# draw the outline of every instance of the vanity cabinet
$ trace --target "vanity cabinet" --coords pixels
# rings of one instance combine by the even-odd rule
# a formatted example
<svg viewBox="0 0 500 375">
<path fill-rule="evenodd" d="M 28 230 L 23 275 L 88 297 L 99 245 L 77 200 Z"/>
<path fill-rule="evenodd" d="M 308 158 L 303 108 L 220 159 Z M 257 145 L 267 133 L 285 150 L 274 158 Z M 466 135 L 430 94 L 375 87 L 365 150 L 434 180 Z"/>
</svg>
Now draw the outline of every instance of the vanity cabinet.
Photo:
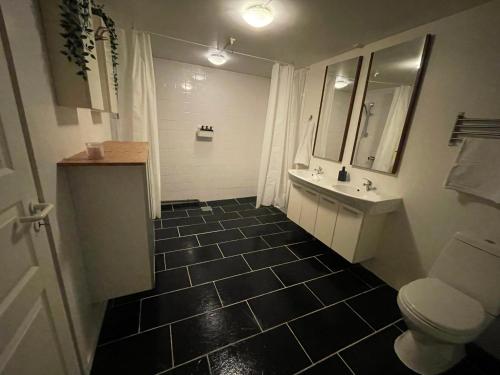
<svg viewBox="0 0 500 375">
<path fill-rule="evenodd" d="M 368 214 L 321 193 L 311 188 L 292 182 L 290 191 L 287 216 L 305 230 L 350 262 L 355 263 L 366 260 L 374 256 L 385 220 L 386 214 Z"/>
</svg>

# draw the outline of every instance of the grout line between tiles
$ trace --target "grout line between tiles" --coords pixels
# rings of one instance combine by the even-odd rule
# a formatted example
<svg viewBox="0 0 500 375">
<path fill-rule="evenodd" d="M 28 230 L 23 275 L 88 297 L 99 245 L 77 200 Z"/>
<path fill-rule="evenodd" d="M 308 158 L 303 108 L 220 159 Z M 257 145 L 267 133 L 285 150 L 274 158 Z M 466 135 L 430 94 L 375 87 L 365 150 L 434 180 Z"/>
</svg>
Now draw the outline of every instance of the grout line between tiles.
<svg viewBox="0 0 500 375">
<path fill-rule="evenodd" d="M 244 239 L 248 238 L 247 237 L 241 230 L 239 227 L 237 228 L 240 233 L 242 234 Z"/>
<path fill-rule="evenodd" d="M 212 375 L 212 370 L 210 362 L 208 355 L 207 353 L 206 358 L 208 364 L 209 374 Z"/>
<path fill-rule="evenodd" d="M 352 369 L 343 358 L 339 352 L 338 354 L 337 354 L 340 359 L 352 374 L 352 375 L 356 375 L 354 371 Z"/>
<path fill-rule="evenodd" d="M 337 272 L 335 271 L 323 262 L 319 259 L 321 255 L 324 255 L 322 254 L 317 254 L 313 256 L 324 266 L 333 272 Z M 369 287 L 371 287 L 370 285 Z"/>
<path fill-rule="evenodd" d="M 373 288 L 373 286 L 367 282 L 360 276 L 355 273 L 356 272 L 349 271 L 349 272 L 362 282 L 368 286 L 368 287 Z"/>
<path fill-rule="evenodd" d="M 174 355 L 173 338 L 172 330 L 172 326 L 170 323 L 169 328 L 170 335 L 171 353 L 171 357 L 172 367 L 176 366 L 175 365 Z"/>
<path fill-rule="evenodd" d="M 243 254 L 240 254 L 244 261 L 251 271 L 255 271 L 254 270 L 249 264 Z"/>
<path fill-rule="evenodd" d="M 309 290 L 316 299 L 320 302 L 322 306 L 327 306 L 323 302 L 316 294 L 306 283 L 306 282 L 301 283 Z"/>
<path fill-rule="evenodd" d="M 287 287 L 275 272 L 273 268 L 272 267 L 268 267 L 274 275 L 282 285 L 285 289 Z"/>
<path fill-rule="evenodd" d="M 217 244 L 216 242 L 216 245 L 220 253 L 222 258 L 225 258 L 225 256 L 221 249 L 218 242 Z M 220 257 L 219 259 L 221 259 Z"/>
<path fill-rule="evenodd" d="M 141 332 L 141 328 L 142 312 L 142 300 L 140 300 L 139 303 L 139 308 L 138 325 L 138 329 L 137 333 L 139 333 Z"/>
<path fill-rule="evenodd" d="M 220 295 L 217 287 L 215 283 L 216 282 L 212 282 L 212 283 L 214 287 L 220 303 L 222 308 L 223 306 L 224 308 L 224 304 Z"/>
<path fill-rule="evenodd" d="M 189 281 L 190 285 L 190 287 L 194 287 L 193 286 L 189 270 L 189 267 L 187 266 L 185 266 Z M 186 289 L 188 288 L 184 288 L 182 289 Z M 178 289 L 179 290 L 174 290 L 176 291 L 180 290 Z"/>
<path fill-rule="evenodd" d="M 353 308 L 346 302 L 348 301 L 344 301 L 344 302 L 350 310 L 351 310 L 366 324 L 374 331 L 376 331 L 374 327 L 364 318 Z"/>
<path fill-rule="evenodd" d="M 396 328 L 401 332 L 404 333 L 405 331 L 400 328 L 396 323 L 401 322 L 399 321 L 404 321 L 404 318 L 401 318 L 399 319 L 395 322 L 393 323 Z"/>
<path fill-rule="evenodd" d="M 252 309 L 247 299 L 246 301 L 245 301 L 248 307 L 260 330 L 260 332 L 264 332 L 263 328 L 261 327 L 260 323 Z"/>
<path fill-rule="evenodd" d="M 313 361 L 298 338 L 295 334 L 291 327 L 290 327 L 288 323 L 285 323 L 285 324 L 295 339 L 298 344 L 301 348 L 307 357 L 311 364 L 314 363 Z"/>
</svg>

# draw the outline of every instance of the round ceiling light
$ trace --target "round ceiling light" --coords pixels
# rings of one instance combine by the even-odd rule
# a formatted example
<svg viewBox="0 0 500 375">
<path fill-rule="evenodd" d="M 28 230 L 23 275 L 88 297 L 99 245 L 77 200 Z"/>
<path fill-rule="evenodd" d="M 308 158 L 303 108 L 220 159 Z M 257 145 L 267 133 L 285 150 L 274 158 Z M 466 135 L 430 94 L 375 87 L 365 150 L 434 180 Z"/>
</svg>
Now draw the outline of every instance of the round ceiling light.
<svg viewBox="0 0 500 375">
<path fill-rule="evenodd" d="M 216 52 L 211 52 L 207 57 L 209 62 L 217 66 L 225 64 L 227 62 L 227 58 L 226 57 L 223 53 L 219 51 L 214 51 Z"/>
<path fill-rule="evenodd" d="M 246 8 L 242 15 L 243 19 L 250 25 L 256 28 L 260 28 L 268 25 L 273 21 L 274 17 L 271 11 L 267 6 L 260 4 L 261 5 L 256 5 Z"/>
<path fill-rule="evenodd" d="M 347 87 L 351 82 L 350 80 L 344 77 L 338 76 L 337 75 L 335 82 L 335 88 L 337 89 L 341 89 Z"/>
</svg>

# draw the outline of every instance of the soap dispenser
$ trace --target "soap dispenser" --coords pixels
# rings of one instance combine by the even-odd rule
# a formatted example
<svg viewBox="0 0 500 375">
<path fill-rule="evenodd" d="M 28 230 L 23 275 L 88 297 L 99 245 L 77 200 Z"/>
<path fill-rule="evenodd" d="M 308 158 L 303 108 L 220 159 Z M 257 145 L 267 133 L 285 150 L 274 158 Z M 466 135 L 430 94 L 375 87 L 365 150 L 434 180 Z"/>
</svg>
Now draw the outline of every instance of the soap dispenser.
<svg viewBox="0 0 500 375">
<path fill-rule="evenodd" d="M 338 177 L 338 181 L 347 181 L 347 172 L 345 168 L 345 166 L 344 165 L 340 171 L 339 170 Z"/>
</svg>

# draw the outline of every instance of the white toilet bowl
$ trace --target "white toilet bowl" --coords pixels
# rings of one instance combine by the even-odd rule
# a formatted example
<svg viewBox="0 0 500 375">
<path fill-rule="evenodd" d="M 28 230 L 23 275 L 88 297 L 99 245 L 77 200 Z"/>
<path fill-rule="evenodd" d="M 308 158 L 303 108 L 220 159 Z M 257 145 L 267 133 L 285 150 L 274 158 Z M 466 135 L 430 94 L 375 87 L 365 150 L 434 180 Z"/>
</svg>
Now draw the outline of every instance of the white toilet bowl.
<svg viewBox="0 0 500 375">
<path fill-rule="evenodd" d="M 397 338 L 394 345 L 397 355 L 406 366 L 418 373 L 424 375 L 434 375 L 444 372 L 459 362 L 465 355 L 465 344 L 474 340 L 486 327 L 490 320 L 481 304 L 476 300 L 438 279 L 434 278 L 424 278 L 412 282 L 402 287 L 398 294 L 397 302 L 409 329 Z"/>
</svg>

